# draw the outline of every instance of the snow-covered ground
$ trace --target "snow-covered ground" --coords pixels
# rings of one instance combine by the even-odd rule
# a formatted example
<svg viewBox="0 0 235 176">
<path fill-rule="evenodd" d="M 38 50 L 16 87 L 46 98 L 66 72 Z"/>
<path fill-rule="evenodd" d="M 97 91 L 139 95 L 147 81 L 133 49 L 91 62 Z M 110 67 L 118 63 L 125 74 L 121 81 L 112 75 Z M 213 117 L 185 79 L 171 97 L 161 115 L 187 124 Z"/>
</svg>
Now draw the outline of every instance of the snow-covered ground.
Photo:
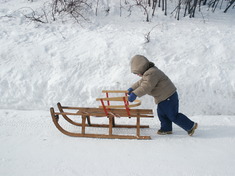
<svg viewBox="0 0 235 176">
<path fill-rule="evenodd" d="M 70 21 L 64 22 L 60 21 L 44 24 L 36 23 L 24 18 L 22 12 L 27 14 L 30 9 L 25 7 L 40 8 L 43 2 L 38 0 L 31 2 L 27 0 L 0 0 L 0 168 L 0 175 L 8 176 L 23 175 L 43 175 L 47 176 L 56 175 L 79 175 L 84 176 L 99 175 L 125 175 L 130 176 L 147 175 L 194 175 L 198 176 L 205 175 L 225 175 L 230 176 L 235 174 L 235 110 L 234 106 L 235 102 L 235 9 L 230 9 L 226 14 L 217 8 L 214 14 L 204 8 L 202 12 L 203 16 L 199 12 L 194 19 L 181 18 L 179 22 L 169 15 L 165 17 L 159 10 L 149 23 L 145 22 L 145 17 L 142 11 L 134 12 L 129 16 L 122 11 L 122 17 L 119 17 L 119 8 L 113 0 L 100 1 L 104 6 L 99 9 L 98 16 L 93 15 L 88 22 L 74 23 Z M 130 58 L 136 54 L 143 54 L 152 61 L 171 78 L 177 87 L 180 99 L 180 109 L 193 120 L 199 123 L 199 128 L 193 137 L 189 137 L 183 130 L 174 125 L 174 134 L 169 136 L 157 136 L 156 132 L 159 127 L 159 122 L 157 118 L 141 121 L 150 125 L 150 128 L 141 130 L 142 134 L 150 135 L 153 140 L 124 140 L 73 138 L 63 135 L 54 127 L 49 112 L 49 108 L 59 102 L 65 105 L 98 107 L 96 98 L 102 96 L 101 91 L 105 89 L 125 90 L 140 78 L 131 74 L 129 66 Z M 157 108 L 151 97 L 143 96 L 141 108 Z M 108 16 L 103 11 L 105 4 L 111 7 Z M 146 36 L 150 31 L 150 42 L 146 43 Z M 93 129 L 105 133 L 107 129 Z M 105 118 L 97 119 L 101 123 Z M 127 119 L 119 119 L 122 123 Z M 116 129 L 115 133 L 121 132 Z"/>
<path fill-rule="evenodd" d="M 235 120 L 234 116 L 192 116 L 191 118 L 199 123 L 199 128 L 193 137 L 189 137 L 183 130 L 174 126 L 174 135 L 163 136 L 155 135 L 159 125 L 157 119 L 149 120 L 142 120 L 142 124 L 150 124 L 150 128 L 141 130 L 141 135 L 151 135 L 152 140 L 126 140 L 104 139 L 80 138 L 74 138 L 66 136 L 59 132 L 53 124 L 48 111 L 38 111 L 0 110 L 0 141 L 1 145 L 0 158 L 0 175 L 9 176 L 23 175 L 28 176 L 32 175 L 39 176 L 62 176 L 66 175 L 71 176 L 117 176 L 121 175 L 128 176 L 150 176 L 155 175 L 168 176 L 231 176 L 235 174 L 235 152 L 234 148 L 235 144 Z M 97 132 L 102 133 L 108 133 L 108 129 L 97 128 Z M 120 130 L 114 130 L 114 133 L 118 134 Z M 127 132 L 135 133 L 134 129 Z"/>
</svg>

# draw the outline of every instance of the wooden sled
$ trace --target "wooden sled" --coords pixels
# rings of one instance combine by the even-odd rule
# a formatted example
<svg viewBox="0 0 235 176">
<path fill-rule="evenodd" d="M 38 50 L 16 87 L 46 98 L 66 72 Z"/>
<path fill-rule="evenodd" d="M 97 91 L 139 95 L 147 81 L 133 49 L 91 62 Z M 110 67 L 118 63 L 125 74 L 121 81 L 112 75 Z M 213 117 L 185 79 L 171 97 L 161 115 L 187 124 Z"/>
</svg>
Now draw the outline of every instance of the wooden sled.
<svg viewBox="0 0 235 176">
<path fill-rule="evenodd" d="M 140 118 L 154 118 L 152 109 L 129 109 L 140 105 L 140 100 L 136 100 L 133 104 L 129 104 L 128 101 L 127 96 L 119 97 L 109 97 L 109 93 L 127 93 L 127 91 L 101 91 L 106 94 L 106 98 L 97 98 L 96 100 L 101 102 L 102 106 L 98 108 L 82 107 L 75 107 L 63 106 L 59 103 L 57 103 L 58 108 L 59 112 L 55 112 L 54 107 L 50 108 L 51 116 L 54 123 L 58 130 L 64 134 L 69 136 L 78 137 L 106 138 L 127 139 L 151 139 L 151 136 L 140 136 L 140 128 L 149 128 L 149 125 L 140 125 Z M 81 127 L 81 131 L 78 133 L 66 131 L 59 123 L 59 117 L 61 116 L 68 122 L 73 125 Z M 136 135 L 119 135 L 113 134 L 113 128 L 136 128 Z M 108 134 L 96 134 L 86 133 L 86 127 L 102 127 L 109 128 Z M 119 117 L 132 118 L 136 118 L 136 125 L 131 125 L 115 124 L 115 118 Z M 95 124 L 91 123 L 91 117 L 108 117 L 108 124 Z M 82 120 L 81 123 L 76 122 L 68 116 L 80 116 Z M 124 102 L 124 105 L 111 105 L 112 101 Z"/>
</svg>

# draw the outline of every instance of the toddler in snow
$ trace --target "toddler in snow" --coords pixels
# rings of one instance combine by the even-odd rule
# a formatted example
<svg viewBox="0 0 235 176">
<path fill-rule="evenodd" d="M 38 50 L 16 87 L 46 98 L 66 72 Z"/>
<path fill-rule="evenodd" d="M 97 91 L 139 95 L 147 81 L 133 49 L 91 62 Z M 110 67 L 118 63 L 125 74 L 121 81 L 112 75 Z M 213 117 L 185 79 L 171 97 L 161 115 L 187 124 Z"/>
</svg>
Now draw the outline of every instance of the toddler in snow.
<svg viewBox="0 0 235 176">
<path fill-rule="evenodd" d="M 147 94 L 153 96 L 156 104 L 158 104 L 157 108 L 157 112 L 159 119 L 161 123 L 161 127 L 156 134 L 163 135 L 168 134 L 172 134 L 172 122 L 173 122 L 188 132 L 188 135 L 192 136 L 197 128 L 198 124 L 192 121 L 186 116 L 183 114 L 178 112 L 179 106 L 178 94 L 177 93 L 176 88 L 170 79 L 160 70 L 151 62 L 145 57 L 141 55 L 135 55 L 131 60 L 131 72 L 141 77 L 139 81 L 132 85 L 128 90 L 128 96 L 129 94 L 128 101 L 133 102 L 137 96 L 140 97 Z"/>
</svg>

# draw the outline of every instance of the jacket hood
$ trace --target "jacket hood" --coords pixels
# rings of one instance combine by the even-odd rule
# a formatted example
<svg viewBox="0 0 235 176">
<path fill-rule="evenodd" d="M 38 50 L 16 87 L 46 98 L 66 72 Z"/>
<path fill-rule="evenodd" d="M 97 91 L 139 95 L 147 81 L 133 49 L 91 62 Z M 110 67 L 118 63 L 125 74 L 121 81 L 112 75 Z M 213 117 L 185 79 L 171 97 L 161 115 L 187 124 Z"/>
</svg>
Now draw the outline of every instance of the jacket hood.
<svg viewBox="0 0 235 176">
<path fill-rule="evenodd" d="M 131 72 L 135 74 L 139 74 L 143 75 L 145 71 L 147 71 L 152 63 L 144 56 L 140 55 L 135 55 L 131 60 Z"/>
</svg>

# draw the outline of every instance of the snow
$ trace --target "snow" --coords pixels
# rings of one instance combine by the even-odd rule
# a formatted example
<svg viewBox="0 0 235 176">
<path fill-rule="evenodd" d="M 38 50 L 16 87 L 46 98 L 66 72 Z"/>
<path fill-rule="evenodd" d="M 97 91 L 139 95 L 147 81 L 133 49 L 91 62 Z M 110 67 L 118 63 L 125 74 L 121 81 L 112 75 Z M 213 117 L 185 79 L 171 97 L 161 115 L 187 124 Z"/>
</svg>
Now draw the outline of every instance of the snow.
<svg viewBox="0 0 235 176">
<path fill-rule="evenodd" d="M 148 23 L 144 21 L 145 17 L 141 11 L 133 11 L 131 17 L 123 10 L 119 18 L 119 9 L 114 1 L 103 1 L 97 16 L 93 15 L 89 22 L 81 21 L 80 24 L 69 21 L 65 22 L 61 20 L 44 24 L 36 23 L 26 19 L 22 13 L 28 14 L 30 10 L 22 7 L 40 8 L 44 1 L 31 2 L 26 0 L 0 0 L 0 144 L 0 175 L 8 176 L 23 175 L 80 175 L 84 176 L 97 175 L 128 175 L 132 176 L 145 175 L 167 175 L 171 176 L 194 175 L 198 176 L 211 175 L 235 175 L 235 154 L 234 150 L 235 142 L 235 62 L 234 58 L 235 54 L 235 11 L 231 8 L 226 14 L 218 9 L 213 14 L 205 8 L 202 14 L 198 13 L 194 19 L 182 18 L 178 22 L 171 15 L 165 16 L 159 11 Z M 101 91 L 107 89 L 125 90 L 140 78 L 131 74 L 129 66 L 130 58 L 136 54 L 143 54 L 152 61 L 171 78 L 177 87 L 180 99 L 180 110 L 193 120 L 199 123 L 199 127 L 194 136 L 190 138 L 180 127 L 174 126 L 173 135 L 163 136 L 155 135 L 160 126 L 158 118 L 142 120 L 141 123 L 150 125 L 150 129 L 142 129 L 140 134 L 152 136 L 152 140 L 125 140 L 74 138 L 66 136 L 59 132 L 53 124 L 48 109 L 60 101 L 63 105 L 96 107 L 100 104 L 94 100 L 102 96 Z M 143 96 L 141 108 L 149 108 L 156 109 L 153 99 L 148 96 Z M 135 133 L 133 129 L 124 131 L 114 130 L 115 133 Z M 146 43 L 145 35 L 150 31 L 150 42 Z M 99 133 L 106 133 L 107 129 L 92 129 Z M 108 15 L 102 11 L 108 7 L 111 7 Z M 104 122 L 106 118 L 92 119 L 99 122 Z M 119 119 L 120 123 L 126 123 L 126 119 Z"/>
<path fill-rule="evenodd" d="M 204 12 L 204 19 L 200 17 L 193 19 L 183 18 L 179 21 L 169 17 L 161 16 L 152 19 L 150 23 L 145 22 L 141 14 L 136 19 L 134 14 L 129 17 L 114 15 L 104 17 L 100 16 L 92 18 L 89 22 L 81 22 L 83 27 L 76 23 L 69 22 L 65 24 L 58 21 L 48 24 L 33 23 L 22 15 L 22 11 L 26 14 L 27 10 L 17 10 L 21 7 L 36 6 L 40 1 L 31 3 L 24 1 L 17 4 L 13 1 L 3 1 L 1 7 L 1 61 L 0 70 L 1 78 L 0 82 L 1 90 L 0 108 L 15 109 L 40 109 L 45 110 L 59 101 L 63 103 L 84 106 L 96 104 L 95 99 L 101 95 L 101 89 L 126 89 L 139 78 L 130 74 L 129 62 L 131 57 L 136 54 L 143 54 L 152 61 L 169 76 L 176 85 L 181 99 L 181 105 L 182 111 L 189 115 L 200 114 L 214 115 L 221 114 L 234 115 L 235 111 L 233 105 L 235 100 L 234 63 L 234 25 L 234 9 L 225 14 L 220 11 L 214 16 L 209 12 Z M 143 107 L 153 107 L 153 101 L 151 97 L 144 97 Z M 150 32 L 150 43 L 146 43 L 145 35 Z M 13 17 L 3 17 L 7 15 Z"/>
<path fill-rule="evenodd" d="M 0 165 L 0 175 L 8 176 L 19 175 L 46 175 L 50 176 L 77 175 L 87 176 L 94 175 L 126 175 L 130 176 L 147 175 L 171 175 L 169 176 L 194 175 L 198 176 L 211 175 L 216 176 L 225 175 L 229 176 L 235 174 L 234 163 L 235 165 L 235 153 L 234 149 L 235 141 L 235 120 L 234 116 L 192 116 L 191 118 L 199 123 L 199 128 L 196 132 L 195 136 L 190 137 L 178 127 L 174 125 L 174 135 L 162 136 L 155 135 L 160 123 L 156 119 L 150 120 L 142 120 L 143 123 L 150 124 L 150 128 L 141 130 L 141 135 L 151 135 L 152 140 L 127 140 L 80 138 L 74 138 L 66 136 L 59 132 L 54 126 L 47 111 L 0 110 L 0 138 L 1 142 Z M 107 134 L 108 129 L 96 129 L 96 130 Z M 136 132 L 132 128 L 131 132 Z M 120 132 L 114 130 L 114 133 Z M 119 119 L 124 122 L 124 119 Z"/>
</svg>

